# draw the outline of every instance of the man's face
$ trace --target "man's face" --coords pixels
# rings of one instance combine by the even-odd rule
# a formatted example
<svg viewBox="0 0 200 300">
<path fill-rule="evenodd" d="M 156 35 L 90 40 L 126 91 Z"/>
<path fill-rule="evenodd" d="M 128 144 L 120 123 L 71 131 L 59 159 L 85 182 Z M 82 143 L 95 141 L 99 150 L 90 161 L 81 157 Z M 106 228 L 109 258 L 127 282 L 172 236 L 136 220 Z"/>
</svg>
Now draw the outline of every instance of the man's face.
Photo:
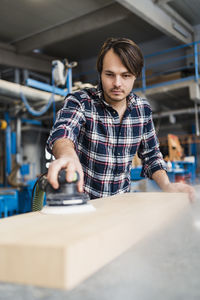
<svg viewBox="0 0 200 300">
<path fill-rule="evenodd" d="M 111 105 L 126 101 L 126 98 L 132 90 L 134 82 L 136 78 L 133 74 L 130 73 L 127 69 L 122 63 L 118 55 L 114 53 L 112 49 L 108 51 L 104 57 L 103 63 L 103 67 L 101 75 L 102 86 L 103 88 L 105 100 Z"/>
</svg>

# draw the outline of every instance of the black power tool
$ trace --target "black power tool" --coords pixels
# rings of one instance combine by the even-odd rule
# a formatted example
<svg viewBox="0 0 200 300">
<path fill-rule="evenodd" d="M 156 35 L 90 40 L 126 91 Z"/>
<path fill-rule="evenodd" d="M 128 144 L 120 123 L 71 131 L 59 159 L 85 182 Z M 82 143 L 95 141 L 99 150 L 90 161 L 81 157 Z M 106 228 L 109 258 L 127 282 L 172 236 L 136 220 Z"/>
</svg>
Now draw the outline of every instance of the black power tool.
<svg viewBox="0 0 200 300">
<path fill-rule="evenodd" d="M 78 192 L 77 188 L 77 184 L 80 178 L 78 172 L 75 172 L 75 179 L 71 182 L 66 182 L 66 170 L 62 169 L 58 175 L 59 189 L 54 189 L 48 181 L 46 174 L 41 176 L 38 180 L 35 190 L 35 195 L 32 202 L 32 211 L 37 211 L 42 209 L 43 205 L 44 197 L 44 193 L 46 192 L 46 207 L 58 207 L 71 206 L 87 204 L 89 197 L 87 194 Z"/>
<path fill-rule="evenodd" d="M 71 182 L 67 182 L 66 179 L 66 171 L 63 169 L 59 172 L 58 177 L 59 189 L 54 189 L 47 180 L 46 176 L 41 178 L 41 180 L 37 183 L 39 184 L 41 189 L 45 191 L 46 191 L 46 204 L 49 206 L 62 206 L 75 205 L 79 205 L 86 204 L 89 199 L 88 195 L 87 194 L 78 192 L 77 188 L 77 184 L 80 178 L 78 172 L 75 172 L 75 177 L 73 181 Z"/>
</svg>

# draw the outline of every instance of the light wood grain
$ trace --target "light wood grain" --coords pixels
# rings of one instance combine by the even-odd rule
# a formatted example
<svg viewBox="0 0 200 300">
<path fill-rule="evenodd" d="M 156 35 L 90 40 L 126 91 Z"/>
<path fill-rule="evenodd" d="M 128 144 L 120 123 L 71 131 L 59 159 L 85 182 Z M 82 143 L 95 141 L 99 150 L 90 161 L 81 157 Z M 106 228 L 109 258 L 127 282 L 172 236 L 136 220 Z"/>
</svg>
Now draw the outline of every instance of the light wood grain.
<svg viewBox="0 0 200 300">
<path fill-rule="evenodd" d="M 0 220 L 0 281 L 35 285 L 53 288 L 58 288 L 71 289 L 103 266 L 111 261 L 142 239 L 165 226 L 170 222 L 189 205 L 187 195 L 182 193 L 129 193 L 90 201 L 95 207 L 97 211 L 88 213 L 67 215 L 45 215 L 40 212 L 29 213 Z"/>
</svg>

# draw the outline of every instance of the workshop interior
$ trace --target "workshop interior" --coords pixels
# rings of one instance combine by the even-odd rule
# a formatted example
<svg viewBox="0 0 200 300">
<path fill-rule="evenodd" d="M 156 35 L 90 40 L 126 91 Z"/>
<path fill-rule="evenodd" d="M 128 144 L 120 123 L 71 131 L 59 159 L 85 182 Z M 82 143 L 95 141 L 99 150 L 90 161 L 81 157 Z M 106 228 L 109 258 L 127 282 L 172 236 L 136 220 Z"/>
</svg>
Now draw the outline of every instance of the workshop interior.
<svg viewBox="0 0 200 300">
<path fill-rule="evenodd" d="M 100 299 L 155 300 L 200 299 L 199 279 L 200 269 L 199 259 L 200 247 L 199 241 L 200 223 L 200 31 L 200 0 L 47 0 L 0 0 L 0 299 L 32 300 L 36 299 L 53 300 L 60 299 L 83 300 Z M 51 129 L 67 95 L 87 88 L 96 87 L 100 81 L 96 66 L 96 59 L 101 46 L 108 37 L 122 37 L 132 39 L 140 48 L 144 56 L 144 64 L 141 75 L 134 83 L 133 92 L 141 98 L 146 98 L 151 107 L 155 129 L 170 181 L 174 183 L 182 182 L 191 185 L 196 192 L 196 202 L 191 204 L 186 193 L 163 193 L 154 181 L 141 176 L 142 164 L 138 155 L 134 155 L 130 171 L 131 186 L 129 193 L 91 200 L 76 188 L 81 175 L 77 171 L 71 183 L 66 181 L 66 170 L 60 170 L 58 176 L 59 188 L 55 190 L 47 180 L 48 168 L 54 157 L 46 151 L 46 143 Z"/>
<path fill-rule="evenodd" d="M 199 105 L 200 99 L 199 84 L 200 2 L 195 0 L 175 1 L 150 0 L 146 1 L 118 1 L 104 0 L 100 1 L 76 0 L 72 2 L 59 0 L 49 2 L 20 0 L 12 3 L 13 7 L 11 11 L 7 2 L 3 0 L 0 4 L 0 18 L 1 22 L 0 37 L 0 137 L 1 141 L 0 156 L 0 218 L 32 211 L 33 201 L 32 191 L 41 174 L 46 173 L 52 157 L 45 150 L 45 144 L 50 130 L 55 120 L 56 113 L 62 106 L 65 96 L 69 93 L 88 87 L 96 86 L 99 82 L 95 64 L 96 57 L 100 46 L 105 39 L 110 36 L 130 37 L 141 47 L 146 61 L 141 75 L 136 81 L 134 87 L 135 93 L 146 98 L 152 106 L 154 124 L 160 144 L 160 149 L 167 164 L 168 176 L 172 182 L 184 182 L 194 185 L 198 184 L 200 176 L 199 138 Z M 136 156 L 133 160 L 130 172 L 131 180 L 131 190 L 140 192 L 158 190 L 157 186 L 150 180 L 141 177 L 141 160 Z M 148 4 L 148 11 L 143 9 L 144 3 Z"/>
</svg>

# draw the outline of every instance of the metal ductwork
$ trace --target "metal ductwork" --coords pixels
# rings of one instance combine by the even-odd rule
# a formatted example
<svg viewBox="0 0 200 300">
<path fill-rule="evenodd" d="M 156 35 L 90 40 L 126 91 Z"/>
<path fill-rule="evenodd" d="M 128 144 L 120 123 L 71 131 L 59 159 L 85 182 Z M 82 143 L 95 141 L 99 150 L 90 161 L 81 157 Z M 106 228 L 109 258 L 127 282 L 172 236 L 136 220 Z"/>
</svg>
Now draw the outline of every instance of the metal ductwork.
<svg viewBox="0 0 200 300">
<path fill-rule="evenodd" d="M 20 99 L 20 93 L 22 92 L 26 98 L 28 98 L 30 101 L 35 102 L 41 101 L 42 103 L 47 102 L 48 102 L 51 96 L 51 93 L 42 91 L 25 86 L 11 82 L 10 82 L 3 80 L 0 79 L 0 95 L 5 96 L 13 99 L 14 102 L 16 99 Z M 55 95 L 55 102 L 64 100 L 62 99 L 64 98 L 58 95 Z M 1 97 L 0 100 L 1 102 Z"/>
</svg>

